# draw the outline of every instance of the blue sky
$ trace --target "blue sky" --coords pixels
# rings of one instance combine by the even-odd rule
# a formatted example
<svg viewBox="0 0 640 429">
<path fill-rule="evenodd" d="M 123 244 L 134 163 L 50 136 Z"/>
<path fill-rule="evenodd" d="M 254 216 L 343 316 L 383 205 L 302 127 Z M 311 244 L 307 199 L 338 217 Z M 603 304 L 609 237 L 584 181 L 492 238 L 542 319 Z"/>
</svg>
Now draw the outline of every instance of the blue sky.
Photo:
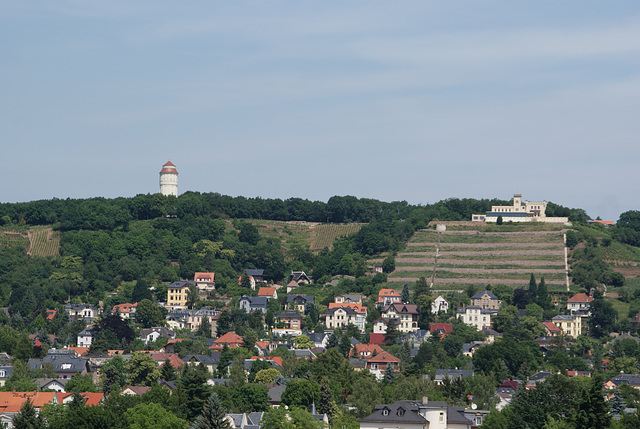
<svg viewBox="0 0 640 429">
<path fill-rule="evenodd" d="M 0 125 L 5 178 L 0 188 L 0 202 L 12 202 L 56 198 L 115 197 L 157 192 L 160 167 L 169 159 L 178 167 L 180 193 L 188 190 L 270 198 L 297 197 L 325 201 L 335 194 L 425 204 L 452 197 L 509 199 L 516 192 L 526 199 L 551 201 L 567 206 L 584 208 L 593 217 L 616 220 L 621 212 L 640 209 L 639 177 L 640 157 L 640 3 L 636 1 L 597 2 L 593 1 L 336 1 L 314 2 L 285 1 L 181 2 L 149 1 L 61 1 L 0 2 Z"/>
</svg>

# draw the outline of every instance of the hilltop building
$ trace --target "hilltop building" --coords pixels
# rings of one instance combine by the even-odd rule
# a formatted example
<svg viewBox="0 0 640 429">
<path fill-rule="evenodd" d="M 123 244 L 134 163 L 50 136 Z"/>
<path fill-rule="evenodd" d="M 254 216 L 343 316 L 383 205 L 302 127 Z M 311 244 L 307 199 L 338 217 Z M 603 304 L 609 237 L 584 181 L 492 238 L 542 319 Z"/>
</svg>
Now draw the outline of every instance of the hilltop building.
<svg viewBox="0 0 640 429">
<path fill-rule="evenodd" d="M 567 217 L 546 217 L 547 201 L 526 201 L 523 203 L 521 194 L 514 194 L 512 206 L 492 206 L 491 211 L 484 214 L 472 214 L 472 221 L 483 222 L 497 222 L 498 217 L 502 217 L 504 222 L 532 222 L 555 223 L 567 224 L 569 221 Z"/>
<path fill-rule="evenodd" d="M 176 168 L 174 164 L 169 161 L 164 164 L 162 169 L 159 174 L 160 176 L 159 182 L 160 186 L 159 192 L 165 196 L 169 196 L 172 195 L 176 197 L 178 196 L 178 173 Z"/>
</svg>

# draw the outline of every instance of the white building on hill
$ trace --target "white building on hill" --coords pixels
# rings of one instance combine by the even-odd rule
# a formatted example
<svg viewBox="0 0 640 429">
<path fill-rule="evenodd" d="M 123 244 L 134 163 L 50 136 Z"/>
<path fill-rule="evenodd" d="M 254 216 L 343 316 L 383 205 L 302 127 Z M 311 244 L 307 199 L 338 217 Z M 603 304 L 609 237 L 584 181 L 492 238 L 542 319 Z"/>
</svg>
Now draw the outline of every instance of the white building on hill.
<svg viewBox="0 0 640 429">
<path fill-rule="evenodd" d="M 492 206 L 491 211 L 484 214 L 472 214 L 472 221 L 485 222 L 497 222 L 498 217 L 502 217 L 504 222 L 533 222 L 556 223 L 561 223 L 565 224 L 569 222 L 568 217 L 546 217 L 547 201 L 526 201 L 522 203 L 522 194 L 514 194 L 513 201 L 513 205 L 509 206 Z"/>
</svg>

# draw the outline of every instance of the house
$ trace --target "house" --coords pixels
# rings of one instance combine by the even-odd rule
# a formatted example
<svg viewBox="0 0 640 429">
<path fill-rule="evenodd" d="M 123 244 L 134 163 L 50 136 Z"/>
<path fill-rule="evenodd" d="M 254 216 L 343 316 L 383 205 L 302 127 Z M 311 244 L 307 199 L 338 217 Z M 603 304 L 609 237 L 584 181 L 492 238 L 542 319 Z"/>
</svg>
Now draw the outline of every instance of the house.
<svg viewBox="0 0 640 429">
<path fill-rule="evenodd" d="M 458 308 L 457 313 L 457 318 L 461 320 L 464 323 L 475 327 L 479 331 L 491 327 L 491 315 L 497 312 L 475 305 L 465 307 Z"/>
<path fill-rule="evenodd" d="M 518 388 L 519 384 L 520 384 L 518 380 L 515 380 L 507 379 L 499 386 L 496 392 L 496 393 L 513 395 L 514 394 L 515 394 Z"/>
<path fill-rule="evenodd" d="M 302 314 L 307 314 L 307 304 L 313 305 L 315 302 L 315 296 L 311 295 L 293 294 L 287 296 L 286 304 L 288 308 L 295 309 Z"/>
<path fill-rule="evenodd" d="M 233 331 L 230 331 L 223 335 L 219 338 L 213 341 L 212 345 L 211 345 L 210 349 L 216 351 L 221 351 L 225 345 L 229 348 L 236 348 L 241 347 L 244 343 L 243 339 Z"/>
<path fill-rule="evenodd" d="M 478 306 L 483 309 L 499 310 L 501 302 L 494 293 L 488 290 L 485 290 L 476 294 L 471 297 L 471 306 Z"/>
<path fill-rule="evenodd" d="M 393 303 L 402 303 L 401 295 L 398 291 L 391 289 L 381 289 L 378 294 L 378 299 L 375 304 L 380 307 L 389 305 Z"/>
<path fill-rule="evenodd" d="M 76 374 L 84 375 L 89 371 L 88 363 L 88 359 L 76 357 L 74 351 L 68 350 L 50 349 L 47 356 L 42 359 L 28 359 L 28 365 L 31 370 L 39 370 L 44 368 L 49 364 L 53 366 L 53 369 L 58 379 L 70 379 Z"/>
<path fill-rule="evenodd" d="M 241 309 L 248 313 L 255 311 L 259 311 L 266 314 L 268 302 L 268 298 L 264 296 L 252 297 L 245 295 L 238 299 L 240 309 Z"/>
<path fill-rule="evenodd" d="M 337 303 L 353 303 L 362 304 L 362 295 L 356 294 L 339 294 L 341 295 L 336 295 L 334 298 L 334 302 Z"/>
<path fill-rule="evenodd" d="M 234 414 L 226 414 L 225 419 L 231 423 L 231 428 L 238 429 L 260 429 L 260 423 L 263 417 L 264 412 L 250 412 L 252 413 Z"/>
<path fill-rule="evenodd" d="M 480 347 L 486 344 L 482 341 L 475 341 L 468 343 L 464 343 L 462 346 L 462 351 L 464 356 L 472 357 L 474 352 Z"/>
<path fill-rule="evenodd" d="M 538 383 L 545 381 L 545 379 L 554 375 L 550 372 L 544 371 L 540 371 L 536 373 L 529 377 L 527 384 L 527 386 L 534 386 Z"/>
<path fill-rule="evenodd" d="M 91 324 L 96 317 L 101 313 L 98 308 L 92 305 L 88 304 L 65 304 L 65 311 L 68 313 L 70 321 L 72 321 L 77 318 L 81 318 L 87 324 Z"/>
<path fill-rule="evenodd" d="M 567 309 L 570 315 L 578 315 L 582 317 L 589 317 L 591 313 L 590 312 L 589 307 L 592 300 L 593 302 L 593 297 L 589 296 L 584 293 L 579 293 L 567 299 Z"/>
<path fill-rule="evenodd" d="M 382 318 L 394 320 L 396 321 L 396 327 L 398 331 L 404 333 L 417 331 L 419 329 L 418 324 L 419 311 L 417 305 L 413 304 L 403 304 L 399 302 L 395 302 L 388 305 L 385 305 L 381 311 Z"/>
<path fill-rule="evenodd" d="M 312 279 L 303 271 L 291 271 L 289 278 L 289 283 L 294 282 L 298 285 L 305 285 L 310 284 L 312 283 Z"/>
<path fill-rule="evenodd" d="M 91 347 L 92 341 L 94 336 L 95 326 L 89 326 L 80 332 L 77 336 L 77 347 Z"/>
<path fill-rule="evenodd" d="M 92 369 L 98 369 L 102 367 L 105 363 L 111 359 L 111 355 L 110 357 L 108 353 L 98 350 L 90 354 L 85 356 L 89 363 Z"/>
<path fill-rule="evenodd" d="M 45 378 L 40 378 L 35 380 L 38 387 L 39 391 L 51 390 L 62 393 L 66 392 L 65 388 L 67 383 L 69 379 Z"/>
<path fill-rule="evenodd" d="M 448 333 L 452 332 L 454 326 L 450 323 L 431 323 L 429 329 L 431 334 L 439 334 L 440 338 L 444 338 Z"/>
<path fill-rule="evenodd" d="M 100 404 L 104 398 L 104 393 L 83 392 L 79 394 L 83 400 L 85 406 L 96 406 Z M 74 397 L 73 393 L 69 392 L 70 393 L 62 393 L 58 395 L 59 401 L 63 404 L 68 404 L 74 401 Z"/>
<path fill-rule="evenodd" d="M 161 337 L 169 339 L 175 339 L 177 334 L 173 331 L 165 327 L 153 327 L 140 330 L 139 338 L 146 344 L 157 341 Z"/>
<path fill-rule="evenodd" d="M 269 299 L 277 299 L 278 297 L 277 292 L 275 287 L 260 287 L 258 291 L 258 297 L 265 297 Z"/>
<path fill-rule="evenodd" d="M 558 223 L 570 225 L 568 217 L 546 217 L 547 201 L 526 201 L 522 203 L 522 194 L 514 194 L 512 206 L 507 205 L 505 206 L 495 205 L 491 207 L 491 211 L 484 214 L 472 214 L 472 221 L 478 222 L 490 222 L 497 223 L 498 218 L 502 218 L 504 222 L 531 222 Z"/>
<path fill-rule="evenodd" d="M 366 307 L 362 307 L 358 304 L 340 304 L 330 303 L 330 308 L 324 313 L 325 321 L 325 327 L 330 330 L 337 328 L 342 328 L 352 324 L 358 327 L 361 332 L 364 332 L 366 319 Z M 332 307 L 332 304 L 336 305 Z"/>
<path fill-rule="evenodd" d="M 189 355 L 185 356 L 182 360 L 185 364 L 195 366 L 203 365 L 211 373 L 216 370 L 220 359 L 220 352 L 213 352 L 212 356 L 202 355 Z"/>
<path fill-rule="evenodd" d="M 190 287 L 196 287 L 196 283 L 192 281 L 180 280 L 172 283 L 168 286 L 167 293 L 167 306 L 169 307 L 186 308 L 188 294 Z"/>
<path fill-rule="evenodd" d="M 385 335 L 387 331 L 388 324 L 390 321 L 389 319 L 381 318 L 380 318 L 373 322 L 373 334 L 376 335 Z M 384 344 L 384 341 L 381 343 L 379 344 Z"/>
<path fill-rule="evenodd" d="M 57 392 L 19 392 L 13 391 L 11 392 L 0 392 L 0 427 L 9 428 L 13 428 L 13 417 L 20 412 L 22 406 L 28 399 L 32 404 L 38 414 L 47 404 L 60 404 Z"/>
<path fill-rule="evenodd" d="M 165 319 L 169 328 L 173 330 L 178 329 L 188 329 L 192 332 L 197 331 L 201 324 L 204 318 L 208 319 L 211 329 L 211 336 L 215 336 L 217 332 L 217 321 L 220 314 L 220 310 L 206 308 L 202 308 L 199 310 L 177 309 L 172 309 L 167 315 Z"/>
<path fill-rule="evenodd" d="M 196 272 L 194 275 L 194 282 L 196 283 L 199 295 L 201 299 L 206 298 L 211 292 L 215 291 L 215 273 L 211 272 Z"/>
<path fill-rule="evenodd" d="M 626 374 L 622 373 L 615 376 L 609 380 L 613 383 L 618 387 L 623 384 L 627 384 L 631 387 L 636 388 L 634 389 L 640 390 L 640 375 L 630 374 Z"/>
<path fill-rule="evenodd" d="M 308 336 L 310 341 L 314 343 L 314 348 L 321 348 L 326 349 L 326 346 L 328 341 L 330 337 L 330 335 L 325 333 L 310 333 L 306 335 Z"/>
<path fill-rule="evenodd" d="M 552 322 L 559 328 L 565 336 L 569 336 L 573 338 L 576 338 L 582 334 L 582 317 L 579 315 L 559 315 L 552 318 Z"/>
<path fill-rule="evenodd" d="M 383 379 L 386 371 L 399 372 L 400 368 L 400 360 L 386 351 L 383 352 L 372 357 L 368 360 L 366 364 L 366 368 L 379 380 Z"/>
<path fill-rule="evenodd" d="M 433 314 L 437 314 L 441 312 L 445 313 L 448 311 L 449 305 L 448 301 L 444 298 L 442 296 L 438 296 L 432 303 L 431 307 L 431 311 Z"/>
<path fill-rule="evenodd" d="M 486 328 L 481 331 L 486 337 L 485 338 L 485 342 L 488 344 L 492 344 L 497 339 L 501 338 L 502 334 L 490 328 Z"/>
<path fill-rule="evenodd" d="M 442 386 L 447 378 L 452 381 L 461 378 L 463 379 L 470 376 L 474 375 L 474 370 L 466 370 L 454 369 L 448 368 L 450 369 L 436 369 L 435 375 L 433 380 L 434 384 L 438 386 Z"/>
<path fill-rule="evenodd" d="M 130 320 L 135 320 L 135 314 L 137 306 L 137 303 L 132 304 L 130 303 L 125 303 L 121 304 L 113 305 L 112 312 L 116 314 L 119 314 L 121 318 L 127 320 L 132 319 Z"/>
<path fill-rule="evenodd" d="M 383 352 L 383 349 L 379 345 L 375 344 L 356 344 L 355 348 L 351 349 L 350 353 L 350 357 L 365 359 L 368 359 Z"/>
<path fill-rule="evenodd" d="M 151 388 L 152 387 L 144 386 L 126 386 L 120 393 L 120 395 L 134 395 L 141 396 L 148 392 Z"/>
<path fill-rule="evenodd" d="M 255 348 L 258 353 L 260 356 L 264 356 L 268 355 L 269 351 L 270 342 L 268 341 L 256 341 L 255 344 Z"/>
<path fill-rule="evenodd" d="M 562 330 L 554 323 L 550 321 L 544 321 L 540 323 L 545 330 L 545 336 L 553 337 L 558 336 L 561 334 Z"/>
<path fill-rule="evenodd" d="M 273 333 L 280 335 L 302 335 L 303 316 L 299 314 L 293 310 L 288 310 L 283 313 L 279 314 L 275 316 L 275 320 L 277 324 L 283 324 L 282 328 L 273 329 Z"/>
<path fill-rule="evenodd" d="M 360 420 L 360 429 L 400 428 L 405 429 L 471 429 L 474 423 L 466 417 L 464 408 L 451 406 L 445 402 L 437 401 L 430 401 L 425 397 L 422 402 L 412 401 L 400 401 L 387 405 L 376 405 L 374 412 L 370 415 Z"/>
<path fill-rule="evenodd" d="M 263 277 L 264 273 L 264 269 L 246 269 L 245 272 L 249 278 L 250 282 L 250 286 L 252 290 L 255 290 L 257 284 L 265 284 L 266 282 Z M 238 278 L 238 285 L 241 285 L 242 280 L 242 276 Z"/>
<path fill-rule="evenodd" d="M 11 376 L 13 372 L 13 366 L 8 365 L 4 366 L 5 365 L 1 366 L 0 367 L 0 387 L 1 387 L 5 386 L 6 382 Z"/>
</svg>

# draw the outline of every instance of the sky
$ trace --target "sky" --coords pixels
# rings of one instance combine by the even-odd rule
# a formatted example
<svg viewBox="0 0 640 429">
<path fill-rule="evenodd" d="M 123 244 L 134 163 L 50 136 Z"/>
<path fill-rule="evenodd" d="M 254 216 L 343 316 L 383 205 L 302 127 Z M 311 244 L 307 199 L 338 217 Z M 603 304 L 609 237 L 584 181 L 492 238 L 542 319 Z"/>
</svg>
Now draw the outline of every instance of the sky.
<svg viewBox="0 0 640 429">
<path fill-rule="evenodd" d="M 179 190 L 282 199 L 293 197 L 325 201 L 335 194 L 427 205 L 448 198 L 510 198 L 518 192 L 527 200 L 543 200 L 586 210 L 590 216 L 615 221 L 623 211 L 640 210 L 640 3 L 636 1 L 334 1 L 119 1 L 70 0 L 18 2 L 0 1 L 0 151 L 5 178 L 0 185 L 0 202 L 20 202 L 56 198 L 125 197 L 158 192 L 158 172 L 169 159 L 179 170 Z"/>
</svg>

